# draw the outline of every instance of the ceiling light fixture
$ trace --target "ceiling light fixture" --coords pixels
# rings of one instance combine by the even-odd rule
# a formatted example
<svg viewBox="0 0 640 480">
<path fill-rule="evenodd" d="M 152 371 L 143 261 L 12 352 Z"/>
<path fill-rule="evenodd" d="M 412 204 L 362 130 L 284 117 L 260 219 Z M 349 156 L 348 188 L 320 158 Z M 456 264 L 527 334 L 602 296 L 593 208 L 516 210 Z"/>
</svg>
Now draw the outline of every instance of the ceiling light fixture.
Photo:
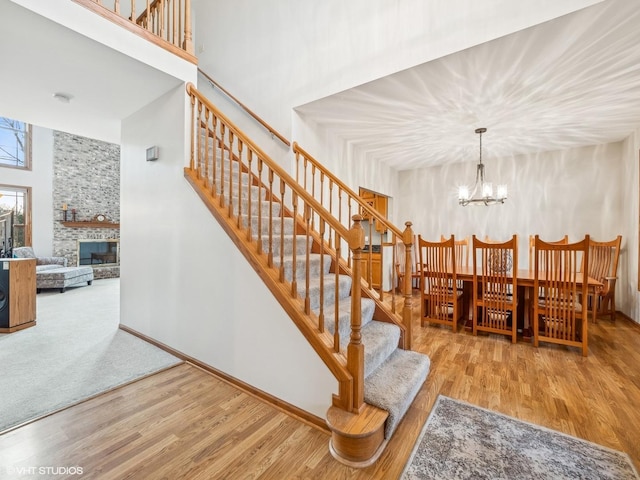
<svg viewBox="0 0 640 480">
<path fill-rule="evenodd" d="M 57 92 L 52 95 L 54 99 L 55 99 L 63 103 L 70 103 L 71 99 L 73 98 L 71 95 L 63 93 Z"/>
<path fill-rule="evenodd" d="M 482 162 L 482 134 L 486 132 L 487 128 L 477 128 L 475 133 L 479 134 L 479 162 L 477 167 L 475 183 L 472 192 L 466 184 L 458 187 L 458 198 L 459 204 L 463 206 L 472 205 L 486 205 L 503 204 L 507 197 L 507 186 L 503 184 L 497 186 L 497 195 L 493 197 L 493 188 L 491 182 L 485 182 L 484 175 L 484 165 Z"/>
</svg>

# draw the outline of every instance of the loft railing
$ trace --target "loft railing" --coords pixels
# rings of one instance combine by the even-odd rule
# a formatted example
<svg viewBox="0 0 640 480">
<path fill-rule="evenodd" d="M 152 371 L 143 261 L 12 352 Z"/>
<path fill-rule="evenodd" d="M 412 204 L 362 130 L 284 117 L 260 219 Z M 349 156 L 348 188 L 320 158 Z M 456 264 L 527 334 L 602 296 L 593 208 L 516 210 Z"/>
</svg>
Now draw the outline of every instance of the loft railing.
<svg viewBox="0 0 640 480">
<path fill-rule="evenodd" d="M 191 20 L 191 0 L 72 0 L 136 33 L 144 36 L 150 40 L 155 41 L 169 50 L 196 64 L 198 60 L 193 56 L 194 52 L 193 46 Z"/>
<path fill-rule="evenodd" d="M 365 283 L 360 281 L 364 232 L 361 225 L 361 217 L 355 212 L 352 226 L 347 228 L 336 219 L 281 167 L 261 150 L 192 85 L 188 83 L 187 90 L 191 103 L 191 156 L 189 166 L 185 168 L 185 176 L 227 233 L 264 281 L 338 381 L 338 394 L 334 396 L 333 406 L 352 412 L 358 412 L 364 403 L 364 347 L 361 342 L 361 297 Z M 345 352 L 341 352 L 340 315 L 340 288 L 350 288 L 351 301 L 349 342 Z M 311 252 L 319 257 L 320 266 L 330 261 L 330 274 L 319 276 L 318 284 L 310 282 Z M 291 242 L 293 259 L 288 264 L 284 261 L 285 242 Z M 336 322 L 332 333 L 327 327 L 327 321 Z"/>
<path fill-rule="evenodd" d="M 348 224 L 349 220 L 356 213 L 369 220 L 365 235 L 373 240 L 375 234 L 385 238 L 381 243 L 380 253 L 374 252 L 371 248 L 362 254 L 362 261 L 367 263 L 365 280 L 372 289 L 374 277 L 380 280 L 380 286 L 377 290 L 382 301 L 388 294 L 384 290 L 384 280 L 388 279 L 392 293 L 397 285 L 404 296 L 402 311 L 396 312 L 396 304 L 392 301 L 392 312 L 400 314 L 409 340 L 406 348 L 411 348 L 412 279 L 411 274 L 413 268 L 412 251 L 413 236 L 411 232 L 411 222 L 406 222 L 404 232 L 395 226 L 383 215 L 368 204 L 334 174 L 294 142 L 293 149 L 295 156 L 295 176 L 298 183 L 325 207 L 331 215 L 343 224 Z M 373 261 L 375 255 L 379 255 L 379 261 Z"/>
<path fill-rule="evenodd" d="M 232 100 L 249 115 L 264 127 L 272 136 L 277 138 L 289 148 L 291 145 L 290 141 L 286 138 L 250 109 L 206 73 L 202 69 L 198 68 L 198 72 L 204 76 L 210 83 L 213 87 L 218 89 L 223 92 L 226 96 Z"/>
</svg>

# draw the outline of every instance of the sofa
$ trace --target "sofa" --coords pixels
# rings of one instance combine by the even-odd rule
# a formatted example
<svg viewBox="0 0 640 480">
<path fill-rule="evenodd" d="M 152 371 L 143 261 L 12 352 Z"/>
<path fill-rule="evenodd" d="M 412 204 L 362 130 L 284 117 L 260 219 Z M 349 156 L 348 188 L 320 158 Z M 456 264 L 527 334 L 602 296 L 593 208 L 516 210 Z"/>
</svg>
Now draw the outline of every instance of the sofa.
<svg viewBox="0 0 640 480">
<path fill-rule="evenodd" d="M 67 259 L 64 257 L 37 257 L 32 247 L 17 247 L 12 249 L 12 254 L 14 258 L 32 258 L 36 259 L 36 285 L 37 293 L 46 288 L 54 288 L 59 289 L 61 293 L 65 292 L 67 287 L 74 286 L 79 286 L 84 284 L 91 285 L 93 280 L 93 269 L 89 266 L 83 266 L 73 267 L 67 266 Z"/>
</svg>

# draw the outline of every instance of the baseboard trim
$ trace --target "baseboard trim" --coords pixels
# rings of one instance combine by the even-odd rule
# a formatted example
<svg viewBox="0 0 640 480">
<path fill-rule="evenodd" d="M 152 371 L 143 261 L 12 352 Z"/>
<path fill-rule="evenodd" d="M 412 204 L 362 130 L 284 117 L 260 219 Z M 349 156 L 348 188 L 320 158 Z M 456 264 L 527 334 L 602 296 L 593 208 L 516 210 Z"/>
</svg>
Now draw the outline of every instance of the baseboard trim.
<svg viewBox="0 0 640 480">
<path fill-rule="evenodd" d="M 633 327 L 640 329 L 640 324 L 624 313 L 620 311 L 616 311 L 616 317 L 621 317 L 625 320 L 631 323 Z"/>
<path fill-rule="evenodd" d="M 331 432 L 324 419 L 312 414 L 257 388 L 223 372 L 197 359 L 190 356 L 133 329 L 124 325 L 120 324 L 119 328 L 153 345 L 210 374 L 215 376 L 226 383 L 237 388 L 250 395 L 273 406 L 279 410 L 294 417 L 300 421 L 325 433 L 330 434 Z"/>
</svg>

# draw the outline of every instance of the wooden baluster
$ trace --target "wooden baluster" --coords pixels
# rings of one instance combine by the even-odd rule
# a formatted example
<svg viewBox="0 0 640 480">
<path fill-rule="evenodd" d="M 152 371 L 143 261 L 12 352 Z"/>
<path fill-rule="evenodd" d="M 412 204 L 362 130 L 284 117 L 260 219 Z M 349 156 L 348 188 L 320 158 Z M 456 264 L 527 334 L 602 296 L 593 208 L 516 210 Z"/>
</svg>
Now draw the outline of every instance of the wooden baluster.
<svg viewBox="0 0 640 480">
<path fill-rule="evenodd" d="M 198 112 L 196 125 L 197 125 L 198 136 L 197 141 L 197 166 L 196 176 L 199 180 L 201 177 L 201 159 L 202 137 L 201 133 L 202 129 L 202 110 L 203 106 L 201 101 L 199 99 L 197 108 Z"/>
<path fill-rule="evenodd" d="M 217 173 L 218 169 L 217 164 L 217 159 L 219 144 L 217 136 L 217 130 L 218 118 L 214 113 L 212 117 L 212 178 L 211 193 L 214 198 L 218 194 L 217 179 Z"/>
<path fill-rule="evenodd" d="M 185 13 L 184 42 L 183 49 L 189 53 L 194 55 L 194 50 L 192 34 L 191 17 L 191 0 L 186 0 L 185 7 Z"/>
<path fill-rule="evenodd" d="M 191 107 L 191 123 L 192 121 L 191 130 L 191 145 L 190 164 L 190 168 L 193 172 L 195 162 L 194 157 L 195 159 L 195 151 L 194 153 L 196 139 L 195 138 L 196 131 L 199 132 L 198 123 L 195 118 L 195 95 L 189 90 L 190 99 Z"/>
<path fill-rule="evenodd" d="M 135 0 L 131 0 L 131 15 L 130 19 L 133 23 L 137 23 L 136 20 L 136 11 Z"/>
<path fill-rule="evenodd" d="M 306 247 L 305 256 L 306 271 L 305 274 L 305 312 L 307 315 L 311 313 L 310 302 L 310 249 Z M 305 204 L 304 210 L 305 230 L 305 237 L 306 245 L 309 245 L 310 233 L 313 230 L 312 223 L 313 214 L 309 205 Z M 295 252 L 295 246 L 293 251 Z M 295 253 L 294 254 L 294 260 L 295 258 Z M 321 292 L 320 291 L 322 297 L 322 290 Z"/>
<path fill-rule="evenodd" d="M 315 176 L 316 172 L 316 168 L 315 164 L 312 164 L 311 183 L 311 195 L 315 200 L 316 196 L 315 194 L 316 180 Z M 314 223 L 312 217 L 311 227 L 314 228 Z"/>
<path fill-rule="evenodd" d="M 164 10 L 165 0 L 160 0 L 159 4 L 158 21 L 158 34 L 161 38 L 165 39 L 165 35 L 164 14 Z"/>
<path fill-rule="evenodd" d="M 361 224 L 362 217 L 357 213 L 353 218 L 354 222 L 349 232 L 349 237 L 348 242 L 350 251 L 353 253 L 353 263 L 354 281 L 352 282 L 351 299 L 351 331 L 350 340 L 347 350 L 347 368 L 354 379 L 353 390 L 354 388 L 353 397 L 352 411 L 358 412 L 364 402 L 364 345 L 362 344 L 361 327 L 362 320 L 361 305 L 361 291 L 360 282 L 356 280 L 361 277 L 360 265 L 362 250 L 365 244 L 364 237 L 364 231 Z"/>
<path fill-rule="evenodd" d="M 338 217 L 341 222 L 342 208 L 342 196 L 341 198 L 342 191 L 340 187 L 338 190 L 338 205 L 339 215 Z M 341 258 L 338 256 L 336 256 L 337 261 L 339 259 Z M 336 243 L 336 250 L 338 246 Z M 349 266 L 351 265 L 349 264 L 348 264 Z"/>
<path fill-rule="evenodd" d="M 207 108 L 205 108 L 204 117 L 205 117 L 204 138 L 205 143 L 204 148 L 204 173 L 205 185 L 208 185 L 209 179 L 209 122 L 210 110 Z"/>
<path fill-rule="evenodd" d="M 273 201 L 272 196 L 273 188 L 274 174 L 273 170 L 269 167 L 268 177 L 269 185 L 268 191 L 270 192 L 269 197 L 269 210 L 268 243 L 268 265 L 273 268 L 273 251 L 272 247 L 273 239 L 273 212 L 272 205 Z"/>
<path fill-rule="evenodd" d="M 262 180 L 263 162 L 262 158 L 258 157 L 258 177 L 257 181 L 258 187 L 258 214 L 257 218 L 258 223 L 257 228 L 258 252 L 260 254 L 263 252 L 262 237 Z M 251 220 L 249 218 L 249 223 Z"/>
<path fill-rule="evenodd" d="M 318 326 L 321 333 L 324 332 L 324 275 L 325 274 L 321 273 L 320 278 L 320 302 L 318 318 L 319 324 Z M 321 269 L 324 264 L 325 245 L 324 244 L 325 229 L 326 223 L 324 219 L 320 217 L 319 224 L 319 231 L 321 240 L 320 243 L 320 261 Z M 306 247 L 307 251 L 311 250 L 311 245 L 308 237 Z"/>
<path fill-rule="evenodd" d="M 332 179 L 329 179 L 328 187 L 329 203 L 329 212 L 333 215 L 335 216 L 333 210 L 333 189 L 334 183 Z"/>
<path fill-rule="evenodd" d="M 176 46 L 180 46 L 180 45 L 177 34 L 178 34 L 178 27 L 177 20 L 179 15 L 178 10 L 178 5 L 177 0 L 173 0 L 173 24 L 172 28 L 173 34 L 173 38 L 172 43 Z"/>
<path fill-rule="evenodd" d="M 232 166 L 233 148 L 235 141 L 235 135 L 233 131 L 229 128 L 229 162 L 227 166 L 228 172 L 228 192 L 226 193 L 228 204 L 227 203 L 228 211 L 228 217 L 232 219 L 233 213 L 233 205 L 232 201 L 233 185 L 233 170 Z M 224 160 L 223 158 L 223 163 L 225 163 Z"/>
<path fill-rule="evenodd" d="M 280 216 L 280 266 L 280 281 L 285 282 L 284 255 L 284 249 L 282 248 L 284 239 L 284 208 L 282 208 L 283 203 L 281 203 Z M 296 253 L 294 248 L 293 254 L 292 275 L 292 288 L 291 293 L 294 297 L 297 293 L 297 287 L 295 275 L 296 271 L 295 267 L 296 261 Z M 298 199 L 296 194 L 292 191 L 293 214 L 294 220 L 297 215 L 297 208 Z M 280 185 L 280 196 L 281 202 L 284 202 L 285 184 L 281 178 Z"/>
<path fill-rule="evenodd" d="M 306 191 L 308 191 L 307 184 L 307 179 L 308 175 L 307 171 L 308 165 L 308 160 L 305 156 L 304 158 L 304 177 L 303 186 Z"/>
<path fill-rule="evenodd" d="M 348 202 L 347 209 L 347 218 L 352 218 L 352 209 L 351 202 Z M 351 249 L 348 249 L 347 252 L 348 257 L 347 258 L 347 264 L 350 265 L 352 264 L 351 257 L 352 253 Z M 349 199 L 349 196 L 347 191 L 347 199 Z"/>
<path fill-rule="evenodd" d="M 147 0 L 146 3 L 146 18 L 145 16 L 146 24 L 146 28 L 147 30 L 151 30 L 150 13 L 150 0 Z"/>
<path fill-rule="evenodd" d="M 251 194 L 253 182 L 253 170 L 252 165 L 253 155 L 253 151 L 250 147 L 248 150 L 248 156 L 247 160 L 249 177 L 246 189 L 247 193 L 247 217 L 248 221 L 247 236 L 247 240 L 252 241 L 252 226 L 251 222 L 252 214 L 252 196 Z M 242 195 L 240 193 L 240 199 L 242 199 Z"/>
<path fill-rule="evenodd" d="M 300 180 L 299 176 L 300 172 L 300 153 L 294 148 L 295 156 L 295 178 L 297 183 L 300 184 Z M 294 147 L 296 146 L 297 145 L 294 141 Z"/>
<path fill-rule="evenodd" d="M 242 165 L 243 141 L 238 137 L 238 158 L 237 162 L 238 168 L 238 178 L 237 193 L 238 199 L 237 216 L 238 214 L 237 222 L 237 226 L 240 230 L 242 227 L 241 217 L 242 213 L 242 176 L 243 172 Z"/>
<path fill-rule="evenodd" d="M 412 297 L 412 280 L 411 276 L 412 266 L 412 255 L 411 255 L 413 240 L 413 236 L 412 223 L 408 221 L 404 223 L 406 227 L 403 233 L 403 242 L 405 246 L 405 261 L 402 292 L 404 296 L 404 305 L 402 315 L 406 334 L 403 340 L 404 349 L 412 350 L 412 312 L 413 308 Z M 422 285 L 422 278 L 419 283 Z"/>
<path fill-rule="evenodd" d="M 336 264 L 334 270 L 335 276 L 334 299 L 335 297 L 334 308 L 335 323 L 334 332 L 334 350 L 337 354 L 340 350 L 339 323 L 339 318 L 340 314 L 339 309 L 339 274 L 340 270 L 338 265 L 341 253 L 342 238 L 336 232 L 335 234 L 336 238 L 335 242 L 336 248 Z"/>
<path fill-rule="evenodd" d="M 120 15 L 120 2 L 119 0 L 115 0 L 114 9 L 115 13 L 119 15 Z"/>
<path fill-rule="evenodd" d="M 224 160 L 225 146 L 226 126 L 224 122 L 220 119 L 220 131 L 221 135 L 220 144 L 221 151 L 220 168 L 220 186 L 218 194 L 219 194 L 219 201 L 220 207 L 224 208 L 225 204 L 225 200 L 224 196 L 225 192 L 224 173 L 225 171 Z"/>
</svg>

